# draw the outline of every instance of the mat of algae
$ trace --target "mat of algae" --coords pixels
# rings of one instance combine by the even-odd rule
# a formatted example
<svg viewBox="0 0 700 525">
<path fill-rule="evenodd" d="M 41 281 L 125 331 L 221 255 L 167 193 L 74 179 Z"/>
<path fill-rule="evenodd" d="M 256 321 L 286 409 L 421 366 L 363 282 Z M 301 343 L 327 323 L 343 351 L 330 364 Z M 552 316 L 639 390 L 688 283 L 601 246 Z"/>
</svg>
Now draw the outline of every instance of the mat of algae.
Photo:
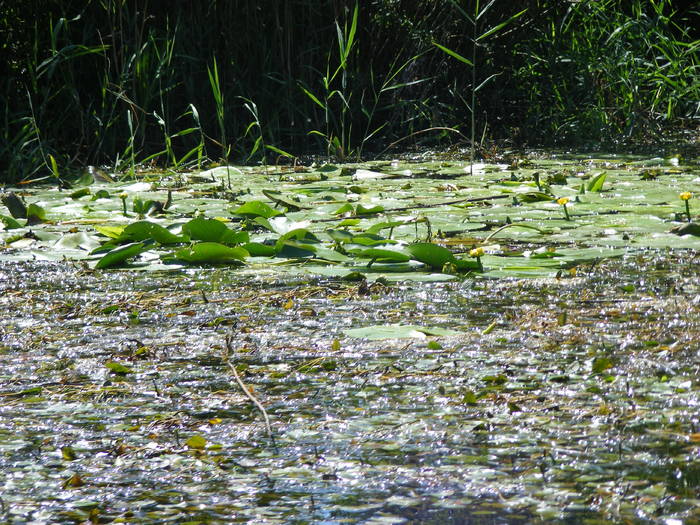
<svg viewBox="0 0 700 525">
<path fill-rule="evenodd" d="M 630 170 L 630 184 L 639 179 L 639 171 L 657 168 L 668 193 L 643 202 L 645 225 L 660 223 L 652 230 L 631 221 L 632 210 L 597 236 L 593 225 L 603 214 L 572 218 L 590 233 L 565 241 L 569 224 L 541 203 L 508 208 L 450 209 L 450 213 L 509 214 L 534 221 L 561 220 L 559 232 L 549 226 L 547 234 L 508 228 L 499 233 L 499 248 L 484 256 L 485 272 L 457 275 L 420 271 L 366 271 L 367 281 L 347 281 L 337 267 L 317 263 L 193 266 L 134 261 L 132 269 L 93 270 L 90 256 L 67 258 L 52 242 L 90 229 L 56 222 L 31 227 L 38 240 L 14 246 L 17 231 L 7 229 L 0 273 L 0 518 L 9 523 L 502 523 L 694 523 L 700 521 L 699 260 L 694 237 L 666 233 L 683 222 L 677 192 L 697 190 L 697 168 L 660 167 Z M 550 247 L 561 250 L 609 249 L 612 257 L 582 255 L 558 266 L 511 264 L 503 254 Z M 273 436 L 269 436 L 262 415 L 234 380 L 229 362 L 267 412 Z M 610 192 L 589 197 L 624 204 L 624 177 L 619 174 Z M 470 232 L 470 243 L 485 239 L 495 228 Z M 50 200 L 41 201 L 51 218 Z"/>
</svg>

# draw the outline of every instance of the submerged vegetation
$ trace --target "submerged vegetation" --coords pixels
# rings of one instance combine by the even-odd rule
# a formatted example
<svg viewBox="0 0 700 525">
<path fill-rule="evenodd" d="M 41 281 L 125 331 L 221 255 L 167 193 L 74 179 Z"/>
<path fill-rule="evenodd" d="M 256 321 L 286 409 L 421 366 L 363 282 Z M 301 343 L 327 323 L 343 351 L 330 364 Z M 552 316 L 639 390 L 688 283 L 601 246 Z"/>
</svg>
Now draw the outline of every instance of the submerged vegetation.
<svg viewBox="0 0 700 525">
<path fill-rule="evenodd" d="M 697 129 L 700 94 L 696 10 L 670 0 L 565 2 L 355 1 L 347 0 L 258 2 L 214 0 L 182 4 L 171 10 L 151 3 L 140 5 L 114 0 L 84 2 L 41 0 L 4 5 L 0 18 L 4 55 L 0 105 L 3 121 L 0 149 L 0 181 L 30 180 L 47 174 L 64 176 L 77 166 L 109 164 L 116 171 L 133 172 L 137 164 L 155 163 L 163 167 L 201 166 L 207 159 L 271 163 L 301 155 L 328 153 L 340 161 L 382 152 L 395 145 L 471 143 L 483 157 L 494 141 L 508 140 L 518 144 L 627 146 L 632 143 L 662 143 L 679 134 L 672 131 Z"/>
</svg>

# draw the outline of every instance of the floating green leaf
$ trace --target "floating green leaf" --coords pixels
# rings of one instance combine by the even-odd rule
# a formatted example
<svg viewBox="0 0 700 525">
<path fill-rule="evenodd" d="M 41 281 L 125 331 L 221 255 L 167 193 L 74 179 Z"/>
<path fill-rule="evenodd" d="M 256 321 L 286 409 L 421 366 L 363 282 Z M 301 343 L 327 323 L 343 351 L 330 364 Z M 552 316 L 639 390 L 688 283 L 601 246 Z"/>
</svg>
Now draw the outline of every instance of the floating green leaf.
<svg viewBox="0 0 700 525">
<path fill-rule="evenodd" d="M 233 214 L 249 218 L 260 217 L 268 219 L 282 214 L 283 213 L 274 209 L 265 203 L 257 200 L 247 202 L 232 212 Z"/>
<path fill-rule="evenodd" d="M 355 215 L 370 215 L 380 213 L 386 210 L 382 205 L 377 205 L 370 207 L 366 207 L 361 204 L 357 204 L 355 211 Z"/>
<path fill-rule="evenodd" d="M 10 216 L 0 215 L 0 222 L 2 222 L 4 226 L 4 228 L 8 230 L 12 229 L 21 228 L 22 226 L 18 221 L 11 217 Z"/>
<path fill-rule="evenodd" d="M 5 205 L 13 218 L 27 218 L 27 207 L 21 198 L 15 192 L 9 192 L 0 194 L 0 202 Z"/>
<path fill-rule="evenodd" d="M 610 358 L 606 357 L 596 357 L 593 361 L 591 366 L 593 374 L 599 374 L 613 367 L 614 363 Z"/>
<path fill-rule="evenodd" d="M 416 243 L 406 247 L 406 251 L 410 253 L 412 258 L 429 266 L 434 269 L 440 269 L 447 263 L 454 263 L 456 259 L 450 250 L 432 243 Z"/>
<path fill-rule="evenodd" d="M 125 226 L 105 226 L 97 225 L 93 227 L 96 231 L 107 237 L 114 239 L 118 239 L 121 235 L 124 230 Z"/>
<path fill-rule="evenodd" d="M 150 248 L 150 243 L 138 242 L 136 243 L 128 244 L 111 250 L 98 261 L 95 267 L 97 269 L 102 269 L 117 266 L 132 258 L 137 256 Z"/>
<path fill-rule="evenodd" d="M 308 244 L 303 244 L 292 241 L 276 242 L 276 255 L 281 258 L 298 259 L 313 257 L 316 255 L 316 246 Z"/>
<path fill-rule="evenodd" d="M 269 245 L 258 242 L 252 242 L 241 245 L 247 251 L 248 251 L 251 256 L 273 256 L 277 254 L 278 250 L 275 245 Z"/>
<path fill-rule="evenodd" d="M 90 195 L 91 193 L 89 188 L 80 188 L 70 194 L 71 199 L 78 199 L 82 197 Z"/>
<path fill-rule="evenodd" d="M 351 248 L 346 251 L 358 257 L 369 259 L 379 262 L 405 262 L 411 259 L 410 255 L 402 251 L 383 248 Z"/>
<path fill-rule="evenodd" d="M 197 434 L 187 439 L 185 443 L 188 448 L 196 450 L 204 450 L 207 444 L 207 440 L 201 435 Z"/>
<path fill-rule="evenodd" d="M 248 232 L 243 231 L 237 232 L 230 229 L 220 220 L 198 217 L 184 224 L 182 228 L 183 233 L 187 235 L 193 240 L 198 240 L 208 242 L 217 242 L 223 244 L 230 245 L 246 243 L 250 240 L 250 236 Z"/>
<path fill-rule="evenodd" d="M 105 366 L 109 369 L 112 374 L 119 375 L 125 375 L 133 372 L 133 370 L 125 365 L 114 361 L 105 361 Z"/>
<path fill-rule="evenodd" d="M 457 331 L 435 327 L 424 327 L 416 325 L 404 325 L 392 324 L 390 325 L 374 325 L 361 328 L 349 329 L 344 331 L 345 335 L 352 337 L 371 339 L 408 338 L 415 338 L 424 339 L 428 336 L 447 336 L 460 335 Z"/>
<path fill-rule="evenodd" d="M 413 259 L 423 263 L 435 270 L 442 271 L 446 265 L 452 265 L 454 269 L 461 272 L 472 271 L 481 271 L 482 269 L 478 261 L 474 260 L 465 260 L 456 258 L 449 249 L 431 243 L 416 243 L 406 247 L 406 251 L 410 253 Z"/>
<path fill-rule="evenodd" d="M 262 193 L 267 197 L 274 202 L 278 204 L 286 207 L 288 211 L 298 211 L 305 208 L 298 203 L 293 201 L 288 197 L 282 194 L 281 192 L 273 190 L 263 190 Z"/>
<path fill-rule="evenodd" d="M 138 221 L 127 226 L 122 232 L 118 240 L 126 240 L 137 241 L 152 240 L 161 244 L 174 244 L 186 242 L 188 239 L 174 234 L 162 226 L 158 224 L 147 221 Z"/>
<path fill-rule="evenodd" d="M 185 248 L 180 249 L 173 254 L 176 259 L 192 263 L 224 263 L 242 261 L 250 255 L 248 251 L 241 247 L 230 247 L 219 243 L 211 242 L 201 242 Z"/>
<path fill-rule="evenodd" d="M 352 214 L 354 213 L 354 209 L 351 203 L 346 203 L 332 213 L 335 215 Z"/>
<path fill-rule="evenodd" d="M 552 196 L 542 192 L 527 192 L 529 193 L 518 194 L 517 196 L 520 201 L 527 203 L 541 202 L 545 202 L 555 200 Z"/>
</svg>

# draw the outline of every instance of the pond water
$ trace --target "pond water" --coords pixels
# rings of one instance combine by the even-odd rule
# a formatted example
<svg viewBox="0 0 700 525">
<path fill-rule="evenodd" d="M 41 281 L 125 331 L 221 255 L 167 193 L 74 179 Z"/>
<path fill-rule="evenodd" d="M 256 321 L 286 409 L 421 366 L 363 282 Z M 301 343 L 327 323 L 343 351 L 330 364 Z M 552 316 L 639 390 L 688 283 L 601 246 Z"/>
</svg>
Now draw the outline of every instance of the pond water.
<svg viewBox="0 0 700 525">
<path fill-rule="evenodd" d="M 547 156 L 470 169 L 460 161 L 401 162 L 310 168 L 220 168 L 199 174 L 143 175 L 136 180 L 86 185 L 82 196 L 45 187 L 13 189 L 45 212 L 42 222 L 5 221 L 0 267 L 0 516 L 8 523 L 536 523 L 692 523 L 700 519 L 700 361 L 699 236 L 673 233 L 696 215 L 693 199 L 681 201 L 679 194 L 700 190 L 698 160 Z M 223 217 L 228 230 L 248 235 L 222 245 L 247 249 L 249 255 L 216 265 L 171 256 L 200 240 L 191 219 Z M 124 236 L 124 226 L 145 221 L 162 226 L 181 240 L 160 243 L 153 227 L 139 238 Z M 432 263 L 406 251 L 415 242 L 431 241 L 455 254 Z M 103 269 L 94 269 L 105 256 L 132 243 L 144 249 Z M 138 214 L 134 200 L 165 202 L 170 189 L 172 202 L 164 214 Z M 276 217 L 240 213 L 240 207 L 255 201 L 284 212 Z M 255 244 L 277 247 L 274 256 L 254 255 Z M 478 257 L 482 269 L 459 265 Z"/>
</svg>

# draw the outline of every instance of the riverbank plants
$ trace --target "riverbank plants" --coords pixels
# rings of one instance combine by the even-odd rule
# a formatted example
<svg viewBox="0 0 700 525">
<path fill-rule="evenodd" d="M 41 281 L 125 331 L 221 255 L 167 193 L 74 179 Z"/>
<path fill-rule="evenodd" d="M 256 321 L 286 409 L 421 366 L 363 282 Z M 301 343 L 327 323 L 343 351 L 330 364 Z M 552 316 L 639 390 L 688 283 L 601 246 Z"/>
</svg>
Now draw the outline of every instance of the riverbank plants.
<svg viewBox="0 0 700 525">
<path fill-rule="evenodd" d="M 143 164 L 175 169 L 206 165 L 208 161 L 266 163 L 266 153 L 289 152 L 289 158 L 322 154 L 340 159 L 368 158 L 399 143 L 403 148 L 469 146 L 471 157 L 493 154 L 486 144 L 506 140 L 516 144 L 627 147 L 631 144 L 660 144 L 671 130 L 694 130 L 699 119 L 698 34 L 692 21 L 698 10 L 665 0 L 641 1 L 554 2 L 546 0 L 523 7 L 492 1 L 423 2 L 415 6 L 389 0 L 369 3 L 346 0 L 276 2 L 264 9 L 251 0 L 236 2 L 209 1 L 180 5 L 166 12 L 113 0 L 89 2 L 42 0 L 39 5 L 15 3 L 0 14 L 0 29 L 5 37 L 5 72 L 0 88 L 0 111 L 4 123 L 0 138 L 0 180 L 35 180 L 52 175 L 51 154 L 64 178 L 88 165 L 106 165 L 132 176 Z"/>
</svg>

